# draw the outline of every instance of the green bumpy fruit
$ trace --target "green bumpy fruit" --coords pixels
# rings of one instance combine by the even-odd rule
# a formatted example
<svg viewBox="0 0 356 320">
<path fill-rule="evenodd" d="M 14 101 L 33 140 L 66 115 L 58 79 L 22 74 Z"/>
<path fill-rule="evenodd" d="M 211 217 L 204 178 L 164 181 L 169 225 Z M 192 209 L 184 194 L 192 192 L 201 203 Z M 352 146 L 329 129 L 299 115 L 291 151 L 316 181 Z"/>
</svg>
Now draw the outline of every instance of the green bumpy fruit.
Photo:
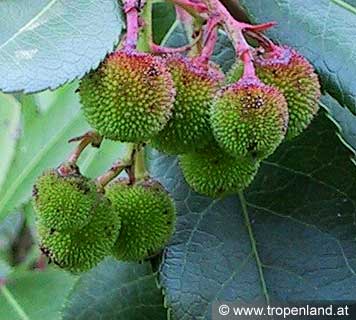
<svg viewBox="0 0 356 320">
<path fill-rule="evenodd" d="M 64 177 L 59 174 L 57 170 L 53 169 L 45 172 L 37 180 L 34 186 L 33 193 L 33 205 L 38 217 L 39 221 L 48 228 L 56 230 L 72 230 L 80 228 L 86 225 L 90 219 L 93 208 L 98 200 L 95 183 L 88 179 L 80 175 L 79 171 L 70 174 Z"/>
<path fill-rule="evenodd" d="M 212 64 L 208 65 L 202 64 L 198 60 L 190 58 L 186 58 L 180 55 L 166 56 L 166 64 L 172 76 L 177 93 L 175 99 L 172 117 L 162 131 L 151 140 L 152 145 L 159 150 L 171 154 L 180 154 L 194 151 L 207 145 L 213 140 L 209 119 L 209 113 L 213 98 L 220 86 L 224 77 L 223 73 L 216 67 Z"/>
<path fill-rule="evenodd" d="M 253 180 L 259 168 L 259 163 L 250 158 L 241 157 L 239 158 L 233 157 L 228 155 L 221 150 L 215 148 L 208 153 L 185 154 L 180 156 L 180 166 L 186 181 L 192 188 L 192 189 L 201 194 L 216 198 L 222 196 L 235 193 L 244 190 Z"/>
<path fill-rule="evenodd" d="M 116 52 L 108 56 L 98 69 L 89 73 L 81 81 L 79 90 L 84 114 L 89 124 L 103 136 L 110 139 L 137 143 L 146 141 L 156 134 L 165 126 L 171 115 L 175 93 L 172 79 L 161 58 L 145 53 L 139 53 L 135 51 L 125 50 Z"/>
<path fill-rule="evenodd" d="M 155 253 L 164 247 L 171 237 L 175 227 L 175 207 L 173 202 L 168 194 L 159 183 L 149 180 L 137 185 L 131 185 L 125 180 L 114 183 L 108 187 L 106 195 L 110 199 L 117 214 L 121 217 L 122 227 L 119 237 L 113 249 L 113 254 L 117 259 L 127 261 L 139 261 Z"/>
<path fill-rule="evenodd" d="M 239 82 L 224 88 L 218 94 L 212 109 L 211 118 L 211 122 L 215 137 L 222 149 L 231 155 L 239 157 L 248 155 L 259 160 L 263 159 L 272 154 L 284 138 L 287 129 L 288 121 L 288 110 L 286 102 L 283 96 L 277 89 L 265 85 L 256 79 L 250 80 L 241 79 Z"/>
<path fill-rule="evenodd" d="M 259 78 L 265 83 L 277 87 L 285 97 L 288 104 L 289 112 L 289 123 L 286 138 L 291 139 L 298 135 L 309 125 L 319 108 L 318 103 L 320 96 L 320 85 L 316 74 L 311 64 L 302 56 L 294 50 L 288 47 L 279 47 L 275 46 L 273 51 L 269 52 L 261 56 L 257 56 L 255 60 L 256 72 Z"/>
<path fill-rule="evenodd" d="M 60 267 L 72 272 L 84 272 L 94 267 L 106 257 L 110 255 L 115 242 L 119 234 L 120 226 L 120 219 L 112 209 L 109 201 L 103 198 L 97 206 L 89 223 L 81 229 L 73 231 L 61 232 L 47 227 L 38 222 L 38 231 L 40 239 L 40 247 L 43 253 L 47 255 L 54 263 Z"/>
</svg>

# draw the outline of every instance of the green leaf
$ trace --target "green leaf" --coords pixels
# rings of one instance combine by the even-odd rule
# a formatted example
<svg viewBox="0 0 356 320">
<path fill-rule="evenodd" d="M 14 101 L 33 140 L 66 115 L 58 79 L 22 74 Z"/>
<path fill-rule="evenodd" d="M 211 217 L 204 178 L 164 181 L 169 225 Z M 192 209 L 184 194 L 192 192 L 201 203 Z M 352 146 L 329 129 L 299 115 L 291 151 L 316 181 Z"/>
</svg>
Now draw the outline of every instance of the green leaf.
<svg viewBox="0 0 356 320">
<path fill-rule="evenodd" d="M 11 271 L 11 267 L 8 262 L 7 260 L 2 257 L 2 253 L 0 251 L 0 281 L 6 277 Z"/>
<path fill-rule="evenodd" d="M 60 320 L 60 309 L 64 302 L 66 296 L 73 285 L 75 278 L 67 273 L 58 271 L 49 270 L 44 272 L 25 272 L 17 275 L 6 282 L 6 286 L 0 286 L 0 314 L 3 319 L 10 320 L 37 320 L 41 319 Z"/>
<path fill-rule="evenodd" d="M 22 97 L 23 103 L 23 126 L 14 157 L 3 185 L 0 191 L 0 221 L 16 208 L 29 200 L 31 196 L 33 184 L 37 176 L 41 174 L 45 169 L 57 167 L 60 163 L 66 159 L 76 144 L 68 144 L 67 141 L 71 138 L 82 134 L 90 129 L 81 113 L 78 95 L 74 93 L 77 83 L 63 87 L 51 93 L 46 92 L 41 94 Z M 121 156 L 125 149 L 123 145 L 112 141 L 104 140 L 101 149 L 87 148 L 80 158 L 79 165 L 81 172 L 91 178 L 95 178 L 110 168 L 111 164 Z M 37 106 L 37 101 L 40 101 L 42 113 Z"/>
<path fill-rule="evenodd" d="M 349 8 L 350 10 L 354 10 L 355 9 L 356 11 L 356 0 L 332 0 L 336 3 L 337 3 L 342 6 L 346 7 L 350 6 Z"/>
<path fill-rule="evenodd" d="M 87 130 L 88 126 L 82 118 L 80 113 L 78 97 L 73 92 L 76 85 L 69 85 L 60 89 L 54 93 L 55 98 L 52 104 L 45 113 L 39 113 L 35 101 L 35 96 L 27 96 L 23 97 L 23 110 L 22 119 L 23 125 L 20 138 L 16 147 L 16 152 L 4 183 L 0 191 L 0 221 L 9 213 L 30 198 L 33 184 L 36 178 L 44 169 L 58 166 L 65 158 L 69 153 L 73 146 L 67 143 L 67 140 L 72 137 L 81 134 Z"/>
<path fill-rule="evenodd" d="M 153 34 L 153 39 L 156 44 L 160 44 L 162 40 L 165 35 L 169 30 L 175 21 L 176 18 L 174 5 L 171 3 L 165 3 L 154 3 L 153 6 L 152 20 Z"/>
<path fill-rule="evenodd" d="M 322 81 L 323 88 L 343 106 L 348 108 L 356 114 L 356 81 L 355 77 L 356 69 L 356 35 L 355 31 L 356 19 L 356 8 L 341 0 L 306 0 L 302 2 L 291 0 L 280 1 L 276 0 L 257 0 L 253 1 L 241 0 L 241 4 L 246 8 L 249 15 L 254 22 L 262 22 L 274 20 L 279 24 L 269 32 L 270 36 L 281 43 L 290 45 L 296 48 L 312 62 L 316 68 Z"/>
<path fill-rule="evenodd" d="M 119 39 L 122 30 L 121 11 L 116 0 L 72 0 L 64 2 L 57 0 L 2 0 L 0 4 L 0 74 L 4 75 L 0 79 L 0 90 L 7 92 L 18 91 L 22 90 L 27 93 L 43 90 L 49 88 L 53 89 L 69 81 L 81 77 L 92 68 L 96 67 Z"/>
<path fill-rule="evenodd" d="M 107 259 L 97 267 L 81 277 L 76 284 L 68 298 L 68 302 L 63 312 L 63 320 L 86 320 L 90 319 L 113 320 L 149 320 L 153 319 L 157 320 L 166 319 L 166 310 L 163 305 L 163 298 L 161 292 L 157 287 L 155 278 L 156 276 L 152 271 L 149 263 L 138 264 L 130 263 L 122 263 L 112 259 Z"/>
<path fill-rule="evenodd" d="M 322 112 L 305 133 L 291 142 L 283 144 L 274 155 L 263 163 L 256 179 L 244 195 L 214 200 L 197 194 L 190 190 L 184 181 L 175 158 L 161 156 L 154 152 L 151 158 L 151 171 L 166 187 L 176 200 L 179 215 L 177 229 L 170 246 L 166 250 L 160 276 L 167 303 L 174 319 L 208 319 L 211 312 L 211 303 L 216 300 L 225 300 L 251 302 L 256 299 L 296 301 L 307 300 L 356 300 L 356 220 L 356 169 L 350 158 L 351 154 L 337 137 L 333 123 Z"/>
<path fill-rule="evenodd" d="M 179 214 L 177 231 L 165 253 L 160 276 L 166 299 L 173 319 L 210 319 L 211 303 L 216 300 L 234 300 L 251 302 L 256 299 L 299 300 L 354 300 L 356 296 L 355 216 L 355 168 L 350 159 L 353 155 L 341 142 L 333 124 L 323 112 L 306 132 L 292 142 L 282 145 L 276 154 L 264 163 L 254 183 L 243 196 L 215 200 L 196 194 L 186 185 L 174 157 L 163 157 L 154 152 L 151 161 L 151 172 L 160 179 L 176 200 Z M 233 61 L 234 52 L 222 33 L 213 59 L 220 64 L 227 71 Z M 166 42 L 174 47 L 182 32 L 178 30 L 171 33 Z M 351 125 L 340 122 L 343 135 L 351 141 Z M 323 96 L 324 105 L 331 102 Z M 333 109 L 335 118 L 339 109 Z"/>
<path fill-rule="evenodd" d="M 115 141 L 104 140 L 100 148 L 101 149 L 90 148 L 85 151 L 82 155 L 78 164 L 80 168 L 82 173 L 86 176 L 93 179 L 105 172 L 103 171 L 109 170 L 113 163 L 125 154 L 126 150 L 126 145 Z"/>
<path fill-rule="evenodd" d="M 161 45 L 168 47 L 179 47 L 184 45 L 188 43 L 188 39 L 183 25 L 177 20 L 171 27 L 169 31 L 168 31 L 163 39 Z"/>
<path fill-rule="evenodd" d="M 356 115 L 352 114 L 348 109 L 344 108 L 333 98 L 327 94 L 322 97 L 321 101 L 321 105 L 326 109 L 332 118 L 337 124 L 339 127 L 340 135 L 341 133 L 340 139 L 345 140 L 346 143 L 356 151 Z"/>
<path fill-rule="evenodd" d="M 21 213 L 17 213 L 10 216 L 9 216 L 4 220 L 0 223 L 0 252 L 2 251 L 6 251 L 10 249 L 11 244 L 15 239 L 23 224 L 23 217 Z"/>
<path fill-rule="evenodd" d="M 219 64 L 224 72 L 226 73 L 230 68 L 234 62 L 236 57 L 235 51 L 231 43 L 224 32 L 220 31 L 217 43 L 216 44 L 212 58 L 214 62 Z"/>
<path fill-rule="evenodd" d="M 18 132 L 20 124 L 20 105 L 14 97 L 0 93 L 0 142 L 1 150 L 0 173 L 0 190 L 3 183 L 5 179 L 6 174 L 13 158 L 16 144 L 18 136 Z"/>
</svg>

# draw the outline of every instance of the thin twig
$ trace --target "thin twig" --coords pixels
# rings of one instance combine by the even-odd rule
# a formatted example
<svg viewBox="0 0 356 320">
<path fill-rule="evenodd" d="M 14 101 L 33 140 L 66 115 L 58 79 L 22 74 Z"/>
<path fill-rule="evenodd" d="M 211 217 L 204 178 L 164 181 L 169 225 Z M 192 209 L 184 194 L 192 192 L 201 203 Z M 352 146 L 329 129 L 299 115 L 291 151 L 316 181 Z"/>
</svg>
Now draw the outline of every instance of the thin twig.
<svg viewBox="0 0 356 320">
<path fill-rule="evenodd" d="M 73 138 L 68 141 L 70 143 L 80 141 L 79 145 L 78 145 L 68 158 L 67 162 L 71 164 L 76 164 L 80 156 L 85 149 L 90 144 L 94 147 L 99 148 L 101 144 L 103 139 L 97 132 L 93 131 L 89 131 L 83 135 Z"/>
</svg>

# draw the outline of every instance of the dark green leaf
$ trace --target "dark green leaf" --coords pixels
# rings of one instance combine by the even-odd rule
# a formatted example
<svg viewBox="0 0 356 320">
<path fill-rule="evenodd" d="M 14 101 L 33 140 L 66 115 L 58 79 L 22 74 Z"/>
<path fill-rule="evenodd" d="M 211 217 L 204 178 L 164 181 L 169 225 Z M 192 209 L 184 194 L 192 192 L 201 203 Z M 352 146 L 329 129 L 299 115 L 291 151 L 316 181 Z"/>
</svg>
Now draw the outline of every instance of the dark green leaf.
<svg viewBox="0 0 356 320">
<path fill-rule="evenodd" d="M 333 98 L 327 94 L 321 98 L 321 104 L 324 108 L 328 110 L 329 114 L 339 127 L 340 134 L 341 134 L 340 138 L 345 140 L 355 151 L 356 149 L 356 116 L 349 111 L 349 109 L 344 108 Z"/>
<path fill-rule="evenodd" d="M 168 32 L 165 36 L 162 42 L 162 45 L 168 47 L 179 47 L 185 45 L 188 41 L 186 32 L 183 26 L 178 20 L 175 24 L 173 24 Z"/>
<path fill-rule="evenodd" d="M 214 50 L 213 57 L 212 56 L 213 61 L 219 64 L 224 72 L 227 72 L 231 66 L 234 62 L 236 57 L 235 51 L 231 43 L 225 34 L 226 33 L 220 32 L 219 37 Z"/>
<path fill-rule="evenodd" d="M 296 48 L 310 60 L 316 68 L 322 81 L 323 88 L 343 106 L 348 108 L 356 114 L 356 35 L 355 31 L 356 19 L 356 8 L 349 5 L 341 0 L 307 0 L 303 1 L 287 0 L 283 1 L 277 0 L 257 0 L 253 1 L 241 0 L 241 4 L 246 8 L 249 15 L 254 22 L 262 22 L 273 20 L 278 21 L 278 26 L 272 29 L 269 34 L 274 39 L 281 43 L 290 45 Z"/>
<path fill-rule="evenodd" d="M 256 179 L 244 196 L 213 200 L 193 193 L 185 183 L 175 159 L 153 155 L 151 172 L 160 179 L 176 200 L 179 214 L 177 231 L 171 244 L 167 249 L 160 274 L 167 301 L 174 319 L 209 319 L 211 301 L 219 299 L 251 302 L 256 299 L 301 300 L 356 300 L 356 245 L 355 241 L 356 187 L 355 165 L 349 160 L 351 155 L 336 135 L 334 125 L 322 112 L 305 133 L 291 142 L 283 144 L 273 156 L 264 162 Z"/>
<path fill-rule="evenodd" d="M 81 77 L 92 68 L 96 67 L 106 54 L 113 49 L 114 44 L 118 41 L 122 28 L 120 9 L 116 0 L 72 0 L 63 2 L 58 0 L 1 0 L 0 5 L 0 75 L 0 89 L 7 92 L 16 91 L 33 92 L 49 88 L 53 89 L 73 79 Z"/>
<path fill-rule="evenodd" d="M 348 4 L 352 7 L 355 8 L 356 8 L 356 0 L 333 0 L 337 3 L 343 4 L 345 7 L 347 3 Z"/>
<path fill-rule="evenodd" d="M 153 4 L 152 24 L 153 28 L 153 39 L 156 44 L 160 44 L 163 38 L 169 30 L 174 22 L 176 17 L 175 14 L 175 9 L 173 3 L 165 3 L 157 3 Z"/>
<path fill-rule="evenodd" d="M 161 269 L 161 283 L 165 291 L 166 300 L 174 319 L 209 319 L 211 302 L 218 299 L 225 300 L 253 301 L 257 299 L 302 300 L 351 300 L 356 298 L 355 217 L 356 213 L 355 168 L 349 157 L 355 157 L 340 141 L 333 123 L 322 113 L 305 133 L 293 141 L 280 147 L 276 154 L 263 164 L 255 181 L 244 196 L 213 200 L 196 194 L 186 185 L 174 158 L 152 154 L 151 172 L 160 179 L 176 200 L 179 214 L 177 231 L 166 251 Z M 222 51 L 217 48 L 214 58 L 226 71 L 232 63 L 234 54 L 223 35 L 219 40 Z M 179 30 L 172 33 L 167 42 L 174 46 L 180 34 Z M 347 125 L 341 125 L 345 137 L 351 135 L 345 133 Z M 324 104 L 331 102 L 324 97 Z M 334 109 L 334 117 L 339 109 Z"/>
<path fill-rule="evenodd" d="M 68 302 L 63 312 L 63 320 L 94 320 L 98 319 L 105 320 L 160 320 L 166 319 L 166 310 L 163 305 L 163 298 L 161 292 L 157 287 L 156 280 L 149 263 L 137 264 L 120 263 L 113 259 L 107 259 L 94 269 L 82 276 L 75 286 L 68 299 Z"/>
<path fill-rule="evenodd" d="M 60 320 L 60 309 L 64 302 L 66 296 L 73 285 L 75 278 L 67 273 L 58 271 L 49 270 L 44 272 L 25 272 L 18 274 L 13 278 L 9 279 L 5 287 L 0 287 L 0 311 L 1 319 L 12 320 L 37 320 L 41 319 Z"/>
</svg>

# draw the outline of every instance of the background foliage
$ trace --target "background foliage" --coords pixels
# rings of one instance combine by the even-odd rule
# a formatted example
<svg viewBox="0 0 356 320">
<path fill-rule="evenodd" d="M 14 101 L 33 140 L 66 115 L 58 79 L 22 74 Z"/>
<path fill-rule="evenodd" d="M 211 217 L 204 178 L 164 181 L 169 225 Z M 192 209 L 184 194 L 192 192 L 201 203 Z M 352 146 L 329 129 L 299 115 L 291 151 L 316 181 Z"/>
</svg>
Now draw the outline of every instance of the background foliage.
<svg viewBox="0 0 356 320">
<path fill-rule="evenodd" d="M 174 157 L 162 156 L 152 149 L 147 160 L 151 173 L 163 183 L 176 200 L 179 215 L 177 230 L 161 261 L 139 264 L 124 264 L 108 259 L 91 271 L 80 276 L 75 276 L 51 267 L 44 271 L 33 270 L 38 261 L 30 198 L 33 181 L 45 168 L 57 166 L 68 154 L 72 147 L 65 141 L 86 131 L 88 127 L 81 114 L 76 90 L 77 82 L 67 84 L 55 91 L 29 95 L 0 94 L 0 279 L 6 279 L 6 285 L 0 286 L 0 315 L 6 315 L 6 320 L 43 319 L 96 319 L 99 313 L 102 319 L 167 319 L 167 310 L 173 319 L 209 319 L 211 303 L 217 299 L 251 302 L 256 299 L 273 300 L 356 300 L 356 177 L 354 168 L 356 140 L 355 112 L 356 108 L 356 53 L 355 40 L 356 10 L 354 1 L 241 0 L 241 4 L 254 22 L 275 20 L 280 24 L 268 34 L 275 40 L 295 47 L 313 63 L 319 72 L 323 87 L 322 110 L 307 132 L 291 142 L 284 143 L 273 156 L 266 160 L 252 186 L 243 194 L 215 200 L 194 193 L 185 183 Z M 122 15 L 116 1 L 56 1 L 0 1 L 0 75 L 0 90 L 32 92 L 56 87 L 81 76 L 100 62 L 122 35 Z M 172 5 L 157 3 L 154 7 L 154 40 L 170 46 L 177 46 L 186 41 L 183 27 L 176 21 Z M 83 173 L 91 177 L 99 176 L 123 152 L 123 146 L 106 140 L 100 150 L 87 150 L 81 159 L 80 166 Z M 213 58 L 226 71 L 233 62 L 235 53 L 222 32 Z M 17 19 L 18 12 L 24 13 Z"/>
</svg>

